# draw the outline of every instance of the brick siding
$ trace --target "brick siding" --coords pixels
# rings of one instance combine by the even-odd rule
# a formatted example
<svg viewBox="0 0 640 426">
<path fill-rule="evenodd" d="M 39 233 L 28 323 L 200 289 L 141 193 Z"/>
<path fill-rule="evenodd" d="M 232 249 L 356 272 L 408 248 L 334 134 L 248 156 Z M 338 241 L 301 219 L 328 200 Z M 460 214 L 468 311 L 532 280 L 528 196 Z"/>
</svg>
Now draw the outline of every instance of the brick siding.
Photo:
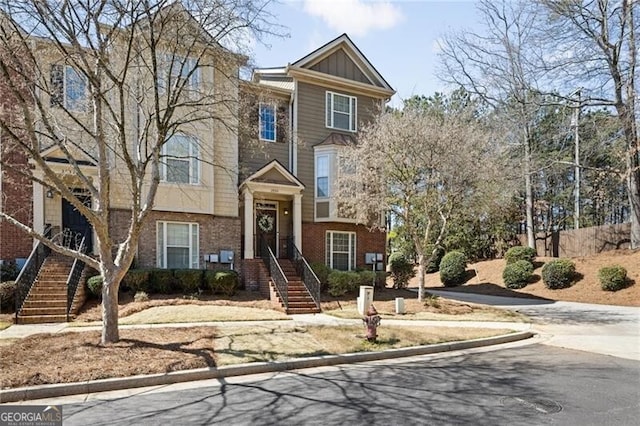
<svg viewBox="0 0 640 426">
<path fill-rule="evenodd" d="M 142 231 L 138 247 L 138 254 L 136 258 L 136 266 L 147 268 L 156 266 L 156 253 L 157 249 L 156 236 L 156 221 L 190 222 L 199 224 L 199 258 L 200 268 L 216 269 L 227 266 L 227 264 L 216 264 L 204 263 L 203 255 L 218 253 L 222 250 L 233 250 L 235 260 L 233 269 L 240 270 L 240 218 L 224 217 L 202 214 L 174 212 L 167 212 L 153 211 L 150 215 Z M 129 219 L 129 211 L 123 210 L 113 210 L 111 214 L 110 227 L 115 242 L 122 241 L 126 236 Z"/>
<path fill-rule="evenodd" d="M 370 231 L 366 226 L 344 223 L 331 222 L 327 223 L 322 222 L 320 223 L 302 223 L 303 244 L 302 253 L 309 263 L 316 262 L 325 263 L 326 259 L 325 249 L 326 239 L 326 231 L 356 232 L 356 268 L 368 269 L 372 266 L 365 264 L 365 254 L 372 252 L 385 254 L 386 250 L 386 232 L 378 231 Z"/>
</svg>

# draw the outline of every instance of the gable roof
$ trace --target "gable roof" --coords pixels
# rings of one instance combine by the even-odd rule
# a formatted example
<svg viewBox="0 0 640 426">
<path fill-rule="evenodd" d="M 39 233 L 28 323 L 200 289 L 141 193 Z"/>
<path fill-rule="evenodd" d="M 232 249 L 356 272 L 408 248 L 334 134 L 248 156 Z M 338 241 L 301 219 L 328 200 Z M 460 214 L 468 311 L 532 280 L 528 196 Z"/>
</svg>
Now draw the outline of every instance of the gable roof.
<svg viewBox="0 0 640 426">
<path fill-rule="evenodd" d="M 266 183 L 273 184 L 290 186 L 302 189 L 306 186 L 295 176 L 291 173 L 277 160 L 273 160 L 258 170 L 246 179 L 240 186 L 242 186 L 250 182 Z M 283 180 L 275 180 L 268 177 L 271 171 L 275 171 Z"/>
<path fill-rule="evenodd" d="M 290 67 L 308 69 L 332 54 L 339 49 L 343 49 L 354 63 L 369 79 L 373 85 L 392 91 L 395 91 L 390 85 L 358 48 L 348 36 L 346 33 L 345 33 L 334 39 L 291 64 Z"/>
</svg>

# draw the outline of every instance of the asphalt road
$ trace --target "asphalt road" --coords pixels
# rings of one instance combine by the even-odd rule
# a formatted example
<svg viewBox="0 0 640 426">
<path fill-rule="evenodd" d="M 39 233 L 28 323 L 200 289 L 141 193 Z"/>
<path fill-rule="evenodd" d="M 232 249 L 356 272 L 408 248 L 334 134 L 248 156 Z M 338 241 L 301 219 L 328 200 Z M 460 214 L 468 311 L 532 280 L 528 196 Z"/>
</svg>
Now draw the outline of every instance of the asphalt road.
<svg viewBox="0 0 640 426">
<path fill-rule="evenodd" d="M 499 350 L 471 351 L 461 355 L 445 354 L 278 374 L 274 376 L 245 377 L 185 386 L 181 389 L 126 396 L 111 395 L 110 399 L 88 401 L 63 406 L 64 425 L 272 425 L 547 425 L 636 425 L 640 410 L 640 362 L 632 360 L 538 344 L 527 344 Z"/>
</svg>

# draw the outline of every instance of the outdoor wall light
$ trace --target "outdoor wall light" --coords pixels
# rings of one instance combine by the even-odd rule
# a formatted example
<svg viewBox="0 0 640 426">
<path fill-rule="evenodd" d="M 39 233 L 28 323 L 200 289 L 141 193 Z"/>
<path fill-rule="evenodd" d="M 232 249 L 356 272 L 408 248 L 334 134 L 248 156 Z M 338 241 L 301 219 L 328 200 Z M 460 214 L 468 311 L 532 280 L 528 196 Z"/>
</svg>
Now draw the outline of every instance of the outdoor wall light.
<svg viewBox="0 0 640 426">
<path fill-rule="evenodd" d="M 288 208 L 284 208 L 284 215 L 288 215 L 289 214 L 289 210 Z"/>
<path fill-rule="evenodd" d="M 54 196 L 53 191 L 50 189 L 49 188 L 46 192 L 46 197 L 49 198 L 53 198 Z"/>
</svg>

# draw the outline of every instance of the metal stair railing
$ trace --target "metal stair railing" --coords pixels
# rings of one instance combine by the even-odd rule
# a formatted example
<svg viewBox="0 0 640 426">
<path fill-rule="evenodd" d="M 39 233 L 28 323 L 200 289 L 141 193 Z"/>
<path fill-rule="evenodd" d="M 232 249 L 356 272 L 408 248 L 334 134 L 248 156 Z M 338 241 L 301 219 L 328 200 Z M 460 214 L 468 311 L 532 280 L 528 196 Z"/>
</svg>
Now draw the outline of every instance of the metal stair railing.
<svg viewBox="0 0 640 426">
<path fill-rule="evenodd" d="M 274 284 L 277 292 L 283 302 L 285 309 L 288 309 L 288 281 L 277 260 L 272 250 L 263 238 L 261 241 L 261 256 L 269 272 L 270 277 Z"/>
<path fill-rule="evenodd" d="M 71 310 L 81 277 L 85 267 L 85 263 L 77 258 L 75 258 L 66 283 L 67 297 L 66 322 L 69 322 Z M 88 236 L 86 232 L 82 238 L 78 247 L 78 251 L 85 254 L 88 244 L 85 243 Z"/>
<path fill-rule="evenodd" d="M 25 301 L 33 286 L 44 261 L 51 251 L 51 249 L 40 241 L 39 241 L 32 251 L 29 257 L 20 272 L 16 280 L 15 313 L 15 323 L 18 324 L 18 316 L 22 309 Z M 44 235 L 45 237 L 50 238 L 51 234 L 51 228 L 49 225 L 45 230 Z"/>
<path fill-rule="evenodd" d="M 301 277 L 303 284 L 308 292 L 311 296 L 319 310 L 321 309 L 321 285 L 320 281 L 300 251 L 292 241 L 289 242 L 288 247 L 290 247 L 291 259 L 295 266 L 297 274 Z"/>
</svg>

